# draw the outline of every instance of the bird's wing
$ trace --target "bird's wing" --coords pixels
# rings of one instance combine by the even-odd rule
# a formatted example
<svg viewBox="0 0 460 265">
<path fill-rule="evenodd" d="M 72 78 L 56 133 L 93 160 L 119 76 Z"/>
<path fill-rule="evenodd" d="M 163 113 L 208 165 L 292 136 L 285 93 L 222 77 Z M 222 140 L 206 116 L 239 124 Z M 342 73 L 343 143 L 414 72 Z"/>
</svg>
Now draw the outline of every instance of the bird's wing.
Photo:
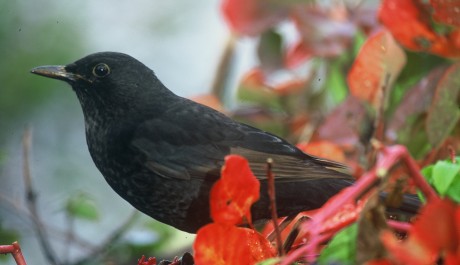
<svg viewBox="0 0 460 265">
<path fill-rule="evenodd" d="M 348 178 L 348 175 L 341 172 L 345 168 L 341 164 L 307 155 L 281 138 L 244 124 L 239 123 L 218 112 L 199 104 L 185 100 L 179 107 L 171 108 L 159 118 L 147 120 L 138 127 L 132 142 L 132 147 L 142 155 L 142 161 L 148 169 L 163 177 L 183 179 L 197 178 L 204 179 L 217 179 L 224 161 L 224 157 L 229 154 L 239 154 L 247 159 L 255 176 L 260 179 L 266 179 L 266 167 L 268 158 L 274 159 L 273 172 L 278 180 L 290 181 L 290 180 L 326 178 Z"/>
</svg>

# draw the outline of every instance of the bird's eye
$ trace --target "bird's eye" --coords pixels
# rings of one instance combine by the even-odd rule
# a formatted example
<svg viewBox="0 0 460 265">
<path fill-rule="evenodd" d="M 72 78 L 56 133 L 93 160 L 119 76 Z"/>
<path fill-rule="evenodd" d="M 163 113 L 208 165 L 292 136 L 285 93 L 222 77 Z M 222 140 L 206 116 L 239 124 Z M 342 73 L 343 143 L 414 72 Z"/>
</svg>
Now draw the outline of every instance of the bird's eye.
<svg viewBox="0 0 460 265">
<path fill-rule="evenodd" d="M 99 63 L 101 64 L 97 64 L 93 69 L 93 75 L 95 75 L 97 77 L 104 77 L 110 74 L 110 69 L 108 65 L 103 63 Z"/>
</svg>

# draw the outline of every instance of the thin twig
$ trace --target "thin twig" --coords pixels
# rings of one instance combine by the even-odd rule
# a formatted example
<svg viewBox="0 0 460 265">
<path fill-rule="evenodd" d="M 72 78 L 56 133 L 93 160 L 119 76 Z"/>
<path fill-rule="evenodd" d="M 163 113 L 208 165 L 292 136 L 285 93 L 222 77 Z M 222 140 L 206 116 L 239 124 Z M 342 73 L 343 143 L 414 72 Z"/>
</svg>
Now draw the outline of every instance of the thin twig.
<svg viewBox="0 0 460 265">
<path fill-rule="evenodd" d="M 409 223 L 392 220 L 388 220 L 387 223 L 387 225 L 395 230 L 402 232 L 407 232 L 411 229 L 412 225 Z"/>
<path fill-rule="evenodd" d="M 378 96 L 377 103 L 378 103 L 374 122 L 373 127 L 373 134 L 371 138 L 372 139 L 369 143 L 371 144 L 367 158 L 367 165 L 373 165 L 375 161 L 377 154 L 379 150 L 374 147 L 376 146 L 371 143 L 376 141 L 380 142 L 384 142 L 385 124 L 385 112 L 388 99 L 389 91 L 389 87 L 390 75 L 388 74 L 386 75 Z"/>
<path fill-rule="evenodd" d="M 268 188 L 268 194 L 269 196 L 271 213 L 274 229 L 276 236 L 277 246 L 279 255 L 282 256 L 285 254 L 282 241 L 281 234 L 278 224 L 278 219 L 276 203 L 275 184 L 274 175 L 272 171 L 273 160 L 271 158 L 267 159 L 267 166 Z"/>
<path fill-rule="evenodd" d="M 73 263 L 75 265 L 79 265 L 88 263 L 88 262 L 96 260 L 97 258 L 101 256 L 108 251 L 110 245 L 119 240 L 133 224 L 137 219 L 138 215 L 139 217 L 138 211 L 133 211 L 133 212 L 120 227 L 114 230 L 102 244 L 94 249 L 89 255 L 84 258 Z"/>
<path fill-rule="evenodd" d="M 456 154 L 455 150 L 452 145 L 448 145 L 447 148 L 448 149 L 451 162 L 454 164 L 456 163 Z"/>
<path fill-rule="evenodd" d="M 282 220 L 278 225 L 280 231 L 284 231 L 285 228 L 290 225 L 297 215 L 290 215 L 282 219 Z M 274 240 L 276 235 L 276 231 L 274 230 L 266 237 L 269 242 L 270 240 L 270 242 Z"/>
<path fill-rule="evenodd" d="M 284 243 L 283 248 L 285 252 L 286 253 L 290 251 L 301 230 L 300 229 L 301 224 L 306 221 L 310 219 L 308 216 L 302 216 L 294 223 L 293 227 L 286 238 L 285 242 Z"/>
<path fill-rule="evenodd" d="M 72 243 L 83 249 L 90 249 L 94 247 L 92 243 L 82 238 L 75 234 L 69 235 L 69 232 L 61 230 L 55 227 L 51 227 L 44 224 L 51 238 L 55 238 L 64 240 L 70 236 L 72 239 Z M 14 213 L 19 217 L 21 221 L 27 222 L 29 225 L 32 220 L 35 220 L 31 222 L 35 222 L 36 217 L 32 215 L 28 209 L 24 206 L 15 201 L 8 197 L 0 193 L 0 201 L 11 206 Z"/>
<path fill-rule="evenodd" d="M 33 217 L 32 219 L 36 233 L 37 233 L 41 248 L 46 258 L 50 264 L 56 265 L 60 264 L 52 248 L 43 223 L 39 217 L 36 200 L 36 193 L 33 187 L 31 174 L 30 167 L 30 152 L 32 140 L 32 136 L 31 129 L 27 128 L 24 133 L 23 140 L 23 175 L 24 181 L 27 207 Z"/>
</svg>

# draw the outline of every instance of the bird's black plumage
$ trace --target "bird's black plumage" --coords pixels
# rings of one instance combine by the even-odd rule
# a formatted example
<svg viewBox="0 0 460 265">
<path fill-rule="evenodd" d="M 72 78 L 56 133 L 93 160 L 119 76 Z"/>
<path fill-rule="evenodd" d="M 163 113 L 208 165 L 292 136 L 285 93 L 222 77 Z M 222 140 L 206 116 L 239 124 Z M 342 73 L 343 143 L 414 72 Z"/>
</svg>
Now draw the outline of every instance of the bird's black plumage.
<svg viewBox="0 0 460 265">
<path fill-rule="evenodd" d="M 111 52 L 104 52 L 90 55 L 65 66 L 45 66 L 34 68 L 32 73 L 63 80 L 69 83 L 77 95 L 84 113 L 87 141 L 90 153 L 96 165 L 112 188 L 122 197 L 138 209 L 153 218 L 187 232 L 193 232 L 210 221 L 209 210 L 209 192 L 214 182 L 218 179 L 225 155 L 238 154 L 247 158 L 254 173 L 261 182 L 261 198 L 252 208 L 253 220 L 261 220 L 270 218 L 265 166 L 268 158 L 275 160 L 273 168 L 276 178 L 276 194 L 279 216 L 292 215 L 301 211 L 320 207 L 330 197 L 351 183 L 349 176 L 340 172 L 342 166 L 333 162 L 309 156 L 279 137 L 233 120 L 215 110 L 176 95 L 166 88 L 149 68 L 128 55 Z"/>
</svg>

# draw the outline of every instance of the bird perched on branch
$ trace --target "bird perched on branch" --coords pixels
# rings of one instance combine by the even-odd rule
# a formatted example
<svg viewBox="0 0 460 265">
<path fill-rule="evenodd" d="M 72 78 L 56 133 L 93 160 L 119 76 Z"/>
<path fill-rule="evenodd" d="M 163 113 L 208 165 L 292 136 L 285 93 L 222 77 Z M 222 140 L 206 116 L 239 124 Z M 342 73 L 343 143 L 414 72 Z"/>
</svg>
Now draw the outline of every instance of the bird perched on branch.
<svg viewBox="0 0 460 265">
<path fill-rule="evenodd" d="M 79 100 L 84 114 L 87 144 L 94 162 L 110 186 L 122 197 L 139 210 L 155 219 L 184 231 L 194 233 L 202 226 L 210 222 L 209 195 L 212 185 L 220 176 L 220 171 L 226 155 L 237 154 L 247 159 L 254 174 L 261 182 L 261 196 L 251 209 L 253 220 L 262 220 L 270 218 L 266 173 L 266 161 L 273 158 L 278 216 L 291 216 L 303 211 L 321 207 L 328 199 L 342 189 L 352 184 L 351 177 L 341 172 L 344 168 L 340 164 L 308 155 L 279 137 L 234 120 L 210 108 L 176 95 L 163 85 L 153 71 L 137 60 L 127 55 L 113 52 L 103 52 L 90 55 L 64 66 L 42 66 L 32 69 L 31 73 L 65 81 L 71 85 Z"/>
</svg>

